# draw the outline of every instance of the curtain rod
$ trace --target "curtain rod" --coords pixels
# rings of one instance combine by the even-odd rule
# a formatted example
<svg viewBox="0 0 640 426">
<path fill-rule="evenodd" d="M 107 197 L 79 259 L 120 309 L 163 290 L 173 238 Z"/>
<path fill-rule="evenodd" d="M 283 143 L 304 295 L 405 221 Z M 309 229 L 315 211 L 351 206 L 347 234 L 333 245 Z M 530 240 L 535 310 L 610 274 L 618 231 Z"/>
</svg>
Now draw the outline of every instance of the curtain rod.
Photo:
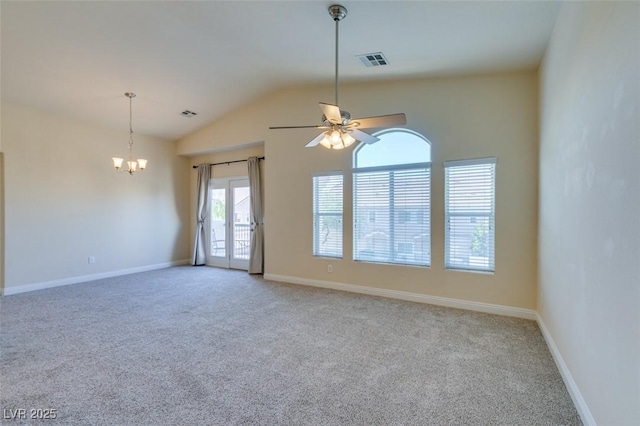
<svg viewBox="0 0 640 426">
<path fill-rule="evenodd" d="M 215 163 L 209 163 L 209 166 L 221 165 L 225 164 L 228 165 L 232 163 L 245 162 L 249 160 L 245 159 L 242 159 L 244 160 L 236 160 L 223 162 Z M 263 155 L 262 157 L 258 157 L 258 160 L 264 160 L 265 158 Z M 199 165 L 195 165 L 191 168 L 196 169 L 197 169 Z"/>
</svg>

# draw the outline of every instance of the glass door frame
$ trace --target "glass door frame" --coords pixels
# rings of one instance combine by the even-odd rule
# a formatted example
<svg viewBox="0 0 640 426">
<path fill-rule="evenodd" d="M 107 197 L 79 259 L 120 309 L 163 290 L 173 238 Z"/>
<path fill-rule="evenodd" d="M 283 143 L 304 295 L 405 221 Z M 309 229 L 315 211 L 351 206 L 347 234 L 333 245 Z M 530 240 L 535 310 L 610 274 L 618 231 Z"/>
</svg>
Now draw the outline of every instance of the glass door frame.
<svg viewBox="0 0 640 426">
<path fill-rule="evenodd" d="M 247 177 L 231 177 L 229 178 L 219 178 L 211 179 L 209 189 L 212 194 L 214 190 L 224 190 L 224 212 L 225 218 L 222 224 L 218 220 L 216 224 L 212 219 L 215 200 L 211 197 L 212 201 L 206 224 L 208 231 L 209 239 L 207 243 L 207 265 L 211 266 L 244 270 L 248 270 L 249 265 L 250 243 L 250 199 L 249 182 Z M 235 200 L 236 195 L 242 198 L 239 200 Z M 223 244 L 222 248 L 217 246 Z M 221 225 L 223 229 L 221 233 Z"/>
</svg>

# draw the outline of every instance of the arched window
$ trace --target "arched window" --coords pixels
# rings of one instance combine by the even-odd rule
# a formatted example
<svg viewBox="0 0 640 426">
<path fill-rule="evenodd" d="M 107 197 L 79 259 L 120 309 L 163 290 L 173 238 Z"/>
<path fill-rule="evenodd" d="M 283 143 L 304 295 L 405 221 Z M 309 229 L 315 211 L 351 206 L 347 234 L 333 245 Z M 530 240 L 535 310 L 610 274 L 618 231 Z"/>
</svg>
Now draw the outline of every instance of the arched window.
<svg viewBox="0 0 640 426">
<path fill-rule="evenodd" d="M 360 261 L 425 266 L 430 266 L 430 187 L 431 145 L 429 141 L 418 133 L 404 129 L 388 129 L 375 134 L 380 140 L 373 144 L 367 145 L 363 144 L 353 152 L 353 260 Z"/>
</svg>

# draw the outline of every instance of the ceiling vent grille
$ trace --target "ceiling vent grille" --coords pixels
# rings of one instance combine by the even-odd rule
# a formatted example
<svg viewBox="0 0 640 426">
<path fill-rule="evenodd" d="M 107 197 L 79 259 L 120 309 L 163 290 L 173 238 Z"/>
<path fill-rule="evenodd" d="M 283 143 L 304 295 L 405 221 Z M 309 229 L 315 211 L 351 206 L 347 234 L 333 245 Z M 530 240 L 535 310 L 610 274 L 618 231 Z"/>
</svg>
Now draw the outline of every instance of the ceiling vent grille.
<svg viewBox="0 0 640 426">
<path fill-rule="evenodd" d="M 358 55 L 357 56 L 362 62 L 366 67 L 384 66 L 388 65 L 388 61 L 382 52 L 373 53 Z"/>
<path fill-rule="evenodd" d="M 181 114 L 182 116 L 190 118 L 196 116 L 197 114 L 198 113 L 188 110 L 184 110 Z"/>
</svg>

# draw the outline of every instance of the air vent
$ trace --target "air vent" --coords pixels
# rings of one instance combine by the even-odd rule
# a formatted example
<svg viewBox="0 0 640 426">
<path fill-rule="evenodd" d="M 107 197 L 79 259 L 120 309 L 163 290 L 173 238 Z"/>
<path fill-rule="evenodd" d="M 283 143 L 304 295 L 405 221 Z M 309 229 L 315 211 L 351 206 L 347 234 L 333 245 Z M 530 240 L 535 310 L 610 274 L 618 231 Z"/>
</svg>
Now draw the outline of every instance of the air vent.
<svg viewBox="0 0 640 426">
<path fill-rule="evenodd" d="M 388 65 L 388 61 L 382 52 L 373 53 L 358 55 L 357 56 L 362 62 L 366 67 L 384 66 Z"/>
<path fill-rule="evenodd" d="M 189 110 L 184 110 L 181 114 L 182 116 L 189 117 L 189 118 L 193 117 L 197 115 L 197 113 Z"/>
</svg>

